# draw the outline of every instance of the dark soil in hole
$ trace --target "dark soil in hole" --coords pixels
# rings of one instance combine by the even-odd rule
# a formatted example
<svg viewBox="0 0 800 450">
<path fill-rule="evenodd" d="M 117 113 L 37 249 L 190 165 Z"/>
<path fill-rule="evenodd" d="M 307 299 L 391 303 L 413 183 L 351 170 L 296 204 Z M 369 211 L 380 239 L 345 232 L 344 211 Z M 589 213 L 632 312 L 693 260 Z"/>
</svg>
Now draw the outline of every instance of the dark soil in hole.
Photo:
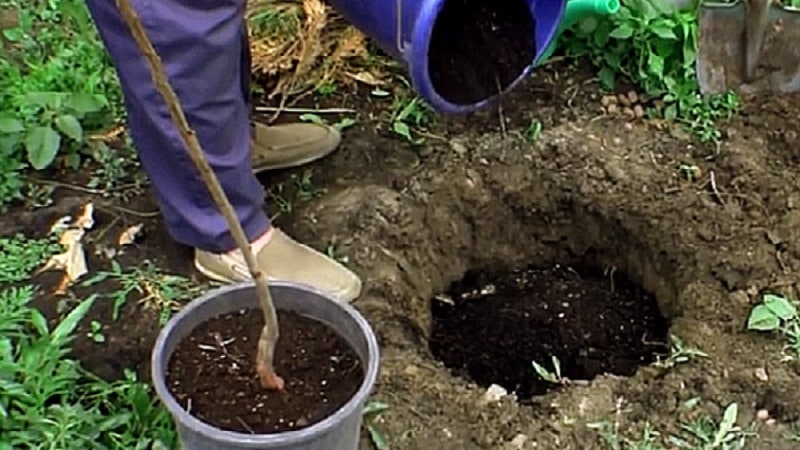
<svg viewBox="0 0 800 450">
<path fill-rule="evenodd" d="M 611 278 L 592 270 L 577 270 L 570 267 L 557 266 L 547 269 L 530 268 L 497 275 L 470 273 L 448 293 L 456 305 L 437 299 L 433 300 L 434 325 L 430 346 L 432 353 L 459 376 L 472 379 L 483 386 L 498 384 L 517 394 L 520 401 L 544 393 L 553 385 L 539 379 L 531 362 L 535 361 L 552 371 L 552 355 L 559 359 L 563 376 L 573 380 L 590 379 L 600 374 L 609 373 L 625 376 L 633 375 L 638 366 L 654 361 L 656 353 L 664 353 L 668 324 L 661 316 L 654 298 L 618 274 Z"/>
<path fill-rule="evenodd" d="M 177 347 L 171 359 L 168 370 L 168 386 L 180 404 L 190 405 L 190 412 L 201 420 L 226 430 L 264 434 L 287 431 L 306 427 L 323 420 L 346 403 L 358 389 L 364 378 L 361 361 L 344 339 L 322 323 L 290 312 L 278 312 L 281 334 L 276 348 L 275 363 L 276 370 L 286 381 L 285 391 L 278 393 L 266 391 L 259 386 L 253 363 L 257 341 L 264 323 L 261 311 L 254 309 L 236 313 L 223 315 L 200 326 Z"/>
<path fill-rule="evenodd" d="M 527 65 L 531 64 L 535 56 L 534 34 L 535 24 L 525 1 L 511 1 L 493 2 L 482 0 L 448 0 L 445 4 L 434 26 L 429 48 L 429 70 L 432 83 L 439 95 L 451 102 L 461 104 L 471 104 L 494 96 L 516 79 Z"/>
</svg>

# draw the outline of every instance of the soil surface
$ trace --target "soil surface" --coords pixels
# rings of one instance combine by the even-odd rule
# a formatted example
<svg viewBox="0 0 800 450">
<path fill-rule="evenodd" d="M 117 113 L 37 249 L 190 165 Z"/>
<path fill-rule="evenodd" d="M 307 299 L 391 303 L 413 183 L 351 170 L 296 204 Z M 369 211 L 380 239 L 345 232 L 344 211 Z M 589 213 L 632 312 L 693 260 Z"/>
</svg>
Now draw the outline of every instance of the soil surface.
<svg viewBox="0 0 800 450">
<path fill-rule="evenodd" d="M 487 2 L 483 0 L 447 0 L 444 4 L 433 28 L 429 49 L 429 72 L 434 89 L 449 102 L 459 104 L 471 104 L 495 96 L 516 80 L 533 61 L 536 54 L 534 39 L 535 24 L 526 1 Z"/>
<path fill-rule="evenodd" d="M 373 396 L 391 408 L 366 422 L 383 432 L 394 449 L 528 449 L 567 450 L 608 448 L 588 424 L 609 420 L 623 435 L 636 436 L 648 425 L 660 431 L 662 439 L 681 431 L 680 423 L 704 413 L 716 418 L 733 401 L 739 405 L 738 424 L 756 430 L 746 448 L 762 450 L 798 448 L 787 437 L 800 417 L 797 361 L 783 361 L 783 341 L 777 336 L 746 331 L 747 314 L 767 291 L 797 298 L 800 278 L 800 94 L 744 99 L 742 114 L 721 127 L 725 138 L 718 146 L 698 144 L 681 129 L 653 121 L 632 122 L 600 113 L 600 92 L 593 72 L 554 63 L 540 69 L 496 108 L 462 117 L 438 117 L 417 147 L 391 133 L 391 100 L 368 96 L 370 89 L 341 87 L 336 94 L 307 101 L 304 107 L 352 107 L 358 112 L 347 116 L 324 115 L 325 120 L 356 119 L 356 125 L 346 130 L 341 148 L 328 158 L 300 168 L 260 176 L 272 193 L 265 208 L 277 216 L 275 223 L 297 239 L 320 250 L 331 251 L 364 279 L 364 294 L 353 303 L 371 323 L 381 344 L 381 372 Z M 455 375 L 432 355 L 429 344 L 433 328 L 432 300 L 470 271 L 499 273 L 528 266 L 551 267 L 556 264 L 614 269 L 654 296 L 673 336 L 709 355 L 673 367 L 643 366 L 632 376 L 600 375 L 589 382 L 551 391 L 524 404 L 507 397 L 491 405 L 484 404 L 485 388 Z M 32 236 L 44 234 L 55 218 L 90 199 L 103 206 L 87 239 L 91 271 L 107 270 L 111 263 L 96 247 L 113 241 L 125 226 L 143 222 L 146 235 L 116 259 L 126 268 L 151 258 L 167 271 L 205 282 L 192 267 L 191 250 L 175 244 L 164 231 L 158 212 L 150 192 L 140 192 L 122 205 L 72 188 L 59 187 L 54 205 L 34 210 L 22 206 L 0 219 L 3 235 L 23 231 Z M 131 297 L 117 322 L 110 319 L 111 300 L 98 303 L 80 329 L 74 352 L 92 370 L 107 377 L 120 376 L 124 367 L 135 367 L 147 379 L 151 347 L 160 327 L 158 316 Z M 37 304 L 54 323 L 76 298 L 115 290 L 113 282 L 75 290 L 63 299 L 51 294 L 57 276 L 43 275 L 32 281 L 42 286 Z M 106 344 L 97 344 L 85 335 L 92 319 L 103 322 Z M 542 122 L 542 134 L 530 140 L 525 132 L 532 119 Z M 310 180 L 315 195 L 295 196 L 300 180 Z M 771 426 L 755 420 L 757 410 L 764 408 L 776 422 Z M 688 181 L 680 170 L 682 164 L 696 165 L 698 176 Z M 590 317 L 599 310 L 590 303 L 572 317 Z M 61 173 L 47 173 L 47 177 L 69 183 L 82 182 Z M 692 399 L 701 399 L 695 410 L 684 407 Z M 366 430 L 362 448 L 372 448 Z M 280 121 L 298 119 L 286 113 Z"/>
<path fill-rule="evenodd" d="M 264 323 L 262 311 L 253 309 L 220 316 L 205 323 L 196 329 L 176 347 L 168 366 L 168 385 L 177 400 L 193 415 L 220 428 L 236 432 L 263 434 L 294 430 L 312 425 L 324 419 L 347 403 L 359 388 L 364 378 L 363 368 L 358 357 L 345 340 L 324 324 L 289 311 L 278 311 L 281 332 L 275 352 L 275 370 L 287 382 L 282 392 L 265 391 L 260 385 L 253 362 L 260 333 Z"/>
<path fill-rule="evenodd" d="M 469 274 L 450 291 L 449 295 L 433 301 L 433 325 L 430 345 L 432 353 L 456 374 L 475 381 L 485 388 L 497 383 L 523 400 L 546 393 L 554 385 L 536 376 L 532 366 L 533 360 L 553 373 L 552 357 L 558 358 L 561 375 L 569 380 L 588 380 L 605 373 L 626 376 L 634 375 L 639 366 L 653 362 L 658 355 L 667 356 L 667 324 L 661 316 L 655 299 L 637 286 L 612 273 L 607 275 L 600 271 L 556 265 L 547 269 L 531 268 L 500 274 Z"/>
</svg>

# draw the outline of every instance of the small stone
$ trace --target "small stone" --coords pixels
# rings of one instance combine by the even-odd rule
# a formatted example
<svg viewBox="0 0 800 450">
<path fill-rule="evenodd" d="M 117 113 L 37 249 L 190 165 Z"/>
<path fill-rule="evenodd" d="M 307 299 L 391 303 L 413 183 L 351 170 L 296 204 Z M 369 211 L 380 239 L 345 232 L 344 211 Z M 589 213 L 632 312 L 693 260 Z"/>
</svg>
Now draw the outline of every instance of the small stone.
<svg viewBox="0 0 800 450">
<path fill-rule="evenodd" d="M 452 150 L 460 156 L 464 156 L 468 151 L 465 145 L 459 141 L 457 140 L 451 140 L 450 142 L 450 146 Z"/>
<path fill-rule="evenodd" d="M 625 122 L 623 126 L 623 128 L 627 131 L 632 131 L 634 127 L 632 126 L 634 125 L 629 122 Z"/>
<path fill-rule="evenodd" d="M 641 105 L 637 104 L 633 107 L 633 109 L 635 118 L 637 119 L 641 119 L 645 116 L 645 112 L 643 107 Z"/>
<path fill-rule="evenodd" d="M 618 104 L 611 104 L 605 108 L 608 114 L 617 114 L 619 110 L 619 107 L 616 105 Z"/>
<path fill-rule="evenodd" d="M 630 119 L 634 119 L 635 118 L 635 114 L 633 108 L 629 107 L 622 108 L 624 109 L 622 111 L 624 116 Z"/>
<path fill-rule="evenodd" d="M 407 366 L 404 369 L 404 374 L 405 374 L 409 376 L 417 376 L 420 372 L 420 368 L 412 364 Z"/>
<path fill-rule="evenodd" d="M 620 104 L 626 107 L 631 106 L 631 103 L 629 99 L 626 95 L 622 94 L 619 94 L 618 97 L 617 97 Z"/>
<path fill-rule="evenodd" d="M 627 93 L 627 97 L 631 104 L 635 104 L 639 102 L 639 99 L 637 93 L 634 91 L 632 90 Z"/>
<path fill-rule="evenodd" d="M 760 367 L 756 369 L 754 374 L 756 378 L 760 381 L 765 382 L 769 381 L 769 376 L 765 368 L 761 367 Z"/>
<path fill-rule="evenodd" d="M 606 108 L 612 105 L 616 105 L 617 103 L 617 99 L 615 96 L 611 95 L 604 95 L 601 99 L 601 105 Z"/>
<path fill-rule="evenodd" d="M 494 403 L 500 401 L 504 397 L 508 395 L 507 390 L 500 386 L 493 383 L 487 390 L 484 395 L 482 400 L 484 404 Z"/>
<path fill-rule="evenodd" d="M 765 421 L 769 419 L 769 412 L 765 409 L 761 409 L 759 410 L 758 410 L 756 415 L 757 419 L 761 421 Z"/>
<path fill-rule="evenodd" d="M 520 433 L 515 436 L 509 443 L 510 444 L 506 447 L 510 450 L 522 450 L 527 442 L 529 438 L 527 435 Z"/>
<path fill-rule="evenodd" d="M 750 297 L 747 292 L 741 290 L 737 290 L 727 295 L 732 304 L 738 305 L 742 307 L 747 307 L 750 303 Z"/>
</svg>

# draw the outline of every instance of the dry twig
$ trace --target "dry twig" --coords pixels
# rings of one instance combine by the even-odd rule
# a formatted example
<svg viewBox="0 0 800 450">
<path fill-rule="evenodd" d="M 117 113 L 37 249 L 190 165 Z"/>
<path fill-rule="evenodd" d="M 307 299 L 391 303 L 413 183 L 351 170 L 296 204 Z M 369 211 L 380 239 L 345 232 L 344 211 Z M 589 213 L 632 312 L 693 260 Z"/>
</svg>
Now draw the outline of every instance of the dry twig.
<svg viewBox="0 0 800 450">
<path fill-rule="evenodd" d="M 266 273 L 258 268 L 252 249 L 240 223 L 236 217 L 232 207 L 217 178 L 206 159 L 195 134 L 188 123 L 182 110 L 179 99 L 169 84 L 163 66 L 138 17 L 128 0 L 115 0 L 120 11 L 140 49 L 149 62 L 152 77 L 157 88 L 168 107 L 172 119 L 179 131 L 186 145 L 191 158 L 197 167 L 202 178 L 229 225 L 234 239 L 241 250 L 251 275 L 255 281 L 256 292 L 265 317 L 265 325 L 258 343 L 258 349 L 256 357 L 256 367 L 262 386 L 267 389 L 282 390 L 284 383 L 283 379 L 276 374 L 273 366 L 274 350 L 279 334 L 276 312 L 269 291 Z"/>
</svg>

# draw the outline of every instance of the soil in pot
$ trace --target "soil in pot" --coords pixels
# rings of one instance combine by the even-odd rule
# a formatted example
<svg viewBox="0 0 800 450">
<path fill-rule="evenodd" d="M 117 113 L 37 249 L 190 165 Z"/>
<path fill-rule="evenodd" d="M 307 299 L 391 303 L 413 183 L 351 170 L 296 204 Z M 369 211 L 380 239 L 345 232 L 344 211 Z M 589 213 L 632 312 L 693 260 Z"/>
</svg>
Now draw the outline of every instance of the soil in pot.
<svg viewBox="0 0 800 450">
<path fill-rule="evenodd" d="M 167 373 L 167 382 L 170 390 L 180 404 L 195 417 L 213 426 L 230 431 L 259 434 L 284 432 L 307 427 L 324 419 L 348 402 L 357 391 L 364 379 L 363 367 L 357 355 L 344 339 L 325 324 L 289 311 L 278 311 L 281 333 L 276 347 L 275 366 L 277 373 L 284 377 L 286 384 L 283 392 L 267 391 L 260 386 L 254 367 L 257 342 L 264 322 L 262 312 L 256 308 L 219 316 L 202 324 L 177 346 L 170 360 Z"/>
</svg>

